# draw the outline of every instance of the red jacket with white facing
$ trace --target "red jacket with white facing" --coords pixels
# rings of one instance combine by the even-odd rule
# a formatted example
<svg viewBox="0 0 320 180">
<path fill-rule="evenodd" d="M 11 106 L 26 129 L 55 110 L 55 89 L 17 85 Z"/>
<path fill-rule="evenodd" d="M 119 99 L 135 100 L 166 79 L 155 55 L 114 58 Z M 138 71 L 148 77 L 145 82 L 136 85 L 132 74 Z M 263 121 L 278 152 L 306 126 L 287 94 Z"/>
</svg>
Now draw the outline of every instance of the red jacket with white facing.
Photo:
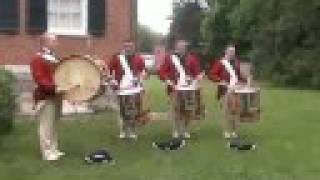
<svg viewBox="0 0 320 180">
<path fill-rule="evenodd" d="M 177 72 L 176 68 L 172 62 L 171 57 L 171 56 L 167 54 L 163 63 L 160 68 L 159 75 L 161 80 L 171 80 L 172 82 L 176 84 L 179 77 L 179 73 Z M 182 65 L 183 66 L 184 66 L 186 74 L 192 77 L 192 78 L 196 78 L 201 73 L 200 66 L 200 61 L 198 55 L 195 53 L 188 53 L 185 57 L 185 59 Z M 170 94 L 172 92 L 172 88 L 174 87 L 168 87 L 168 94 Z"/>
<path fill-rule="evenodd" d="M 51 97 L 55 95 L 55 91 L 54 72 L 54 65 L 46 62 L 46 61 L 40 54 L 36 54 L 32 59 L 30 66 L 31 72 L 34 80 L 37 85 L 37 87 L 34 92 L 34 98 L 35 102 L 39 101 L 40 100 L 44 100 L 49 97 Z"/>
<path fill-rule="evenodd" d="M 213 60 L 208 72 L 208 78 L 213 81 L 216 82 L 222 82 L 220 81 L 230 82 L 230 76 L 226 69 L 225 68 L 221 61 L 221 59 L 217 59 Z M 240 75 L 240 60 L 236 58 L 235 61 L 235 68 L 236 74 L 240 82 L 242 79 Z"/>
<path fill-rule="evenodd" d="M 213 81 L 216 82 L 221 82 L 223 81 L 229 83 L 230 81 L 230 75 L 226 69 L 225 68 L 221 61 L 221 59 L 215 59 L 217 60 L 213 60 L 210 68 L 208 72 L 208 78 Z M 240 74 L 240 61 L 237 57 L 235 60 L 235 71 L 239 81 L 243 81 L 243 80 Z M 226 87 L 220 86 L 218 86 L 217 94 L 217 98 L 218 100 L 223 96 L 224 96 L 227 90 Z"/>
<path fill-rule="evenodd" d="M 132 72 L 135 77 L 137 77 L 145 70 L 145 66 L 144 59 L 138 54 L 136 54 L 131 57 L 133 58 L 127 59 L 127 60 Z M 108 66 L 108 69 L 111 76 L 114 72 L 115 77 L 115 81 L 116 79 L 119 83 L 122 79 L 124 74 L 124 70 L 121 65 L 120 60 L 118 55 L 114 55 L 111 60 Z"/>
</svg>

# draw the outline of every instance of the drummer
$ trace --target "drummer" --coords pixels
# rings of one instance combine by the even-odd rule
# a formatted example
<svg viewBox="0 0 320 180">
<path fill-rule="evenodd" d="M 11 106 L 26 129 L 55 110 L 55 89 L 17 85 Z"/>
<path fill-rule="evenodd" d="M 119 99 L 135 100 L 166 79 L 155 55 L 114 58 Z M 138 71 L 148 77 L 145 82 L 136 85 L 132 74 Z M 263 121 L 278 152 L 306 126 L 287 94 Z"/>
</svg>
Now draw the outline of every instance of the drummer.
<svg viewBox="0 0 320 180">
<path fill-rule="evenodd" d="M 237 131 L 239 126 L 240 120 L 236 116 L 229 113 L 228 108 L 228 95 L 242 79 L 240 75 L 240 60 L 236 56 L 236 49 L 234 44 L 228 44 L 224 52 L 224 56 L 219 59 L 214 60 L 209 70 L 208 75 L 209 79 L 215 82 L 219 82 L 217 93 L 217 97 L 219 101 L 223 116 L 224 116 L 222 121 L 223 135 L 226 139 L 239 137 Z"/>
<path fill-rule="evenodd" d="M 159 74 L 161 80 L 165 81 L 167 88 L 167 93 L 170 99 L 171 105 L 171 116 L 173 123 L 172 137 L 177 138 L 190 138 L 190 121 L 182 119 L 178 119 L 176 115 L 175 109 L 174 104 L 174 92 L 175 88 L 180 80 L 178 75 L 183 72 L 178 72 L 177 69 L 183 70 L 187 77 L 188 76 L 193 80 L 201 81 L 202 77 L 200 70 L 200 60 L 198 56 L 195 52 L 189 51 L 188 53 L 187 46 L 187 42 L 184 40 L 176 40 L 174 55 L 177 55 L 180 61 L 181 67 L 175 67 L 174 63 L 173 63 L 171 55 L 166 55 L 164 62 L 160 68 Z"/>
<path fill-rule="evenodd" d="M 122 49 L 119 54 L 113 56 L 109 64 L 108 69 L 110 74 L 113 78 L 115 80 L 114 84 L 116 84 L 116 89 L 118 90 L 125 89 L 129 89 L 133 87 L 133 82 L 128 82 L 130 81 L 126 75 L 132 73 L 134 79 L 136 79 L 141 85 L 142 81 L 146 78 L 146 72 L 145 65 L 143 57 L 139 54 L 135 52 L 134 44 L 131 40 L 127 40 L 123 42 Z M 124 121 L 120 113 L 120 103 L 118 106 L 118 116 L 120 131 L 119 138 L 122 139 L 126 138 L 137 139 L 137 124 L 135 123 L 133 124 L 128 121 Z M 127 63 L 129 67 L 123 67 L 120 61 L 120 55 L 124 55 Z"/>
<path fill-rule="evenodd" d="M 55 84 L 53 75 L 54 69 L 55 64 L 59 63 L 59 60 L 56 56 L 53 51 L 57 45 L 56 36 L 47 34 L 46 34 L 41 37 L 40 44 L 41 48 L 39 52 L 34 55 L 31 62 L 30 66 L 33 78 L 37 86 L 34 92 L 35 108 L 37 114 L 36 117 L 39 124 L 39 128 L 40 148 L 43 159 L 51 161 L 54 160 L 58 160 L 62 156 L 66 154 L 58 149 L 57 123 L 60 117 L 61 113 L 61 106 L 62 102 L 60 96 L 56 92 Z"/>
</svg>

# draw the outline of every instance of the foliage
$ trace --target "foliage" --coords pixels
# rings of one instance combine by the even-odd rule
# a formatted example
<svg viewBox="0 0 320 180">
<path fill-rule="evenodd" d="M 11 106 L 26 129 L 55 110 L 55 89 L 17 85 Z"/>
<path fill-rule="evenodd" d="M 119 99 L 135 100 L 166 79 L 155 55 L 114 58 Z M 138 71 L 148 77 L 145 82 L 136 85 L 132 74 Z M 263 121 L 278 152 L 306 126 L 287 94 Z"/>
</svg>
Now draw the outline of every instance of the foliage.
<svg viewBox="0 0 320 180">
<path fill-rule="evenodd" d="M 5 70 L 1 69 L 0 70 L 0 134 L 7 132 L 12 128 L 14 115 L 15 109 L 15 101 L 16 97 L 15 90 L 15 77 L 9 72 Z"/>
<path fill-rule="evenodd" d="M 239 0 L 230 0 L 226 1 L 224 0 L 218 0 L 216 1 L 211 1 L 210 6 L 211 4 L 211 8 L 206 17 L 203 21 L 203 27 L 202 32 L 204 36 L 204 38 L 207 42 L 209 50 L 209 52 L 208 52 L 210 56 L 219 56 L 222 51 L 224 47 L 232 38 L 232 26 L 229 15 L 231 15 L 231 13 L 235 8 L 235 7 L 239 2 Z"/>
<path fill-rule="evenodd" d="M 201 44 L 203 41 L 201 35 L 200 28 L 201 30 L 201 21 L 203 18 L 205 13 L 204 9 L 201 8 L 199 3 L 196 1 L 192 1 L 194 2 L 183 2 L 175 4 L 174 5 L 173 23 L 172 23 L 169 36 L 170 37 L 169 41 L 171 41 L 169 43 L 172 49 L 175 40 L 183 39 L 186 40 L 190 43 L 190 47 L 198 49 L 198 48 Z"/>
<path fill-rule="evenodd" d="M 267 1 L 261 0 L 210 0 L 211 9 L 203 22 L 202 31 L 204 38 L 208 43 L 208 47 L 212 55 L 217 56 L 224 46 L 229 41 L 236 41 L 239 46 L 238 50 L 241 57 L 252 61 L 256 66 L 257 74 L 262 78 L 270 79 L 285 85 L 299 86 L 315 88 L 320 88 L 320 80 L 319 75 L 320 63 L 317 62 L 320 46 L 320 25 L 318 21 L 320 17 L 320 3 L 316 0 L 309 0 L 305 1 L 297 0 L 271 0 Z"/>
<path fill-rule="evenodd" d="M 138 25 L 138 32 L 137 30 L 138 36 L 138 49 L 142 52 L 146 52 L 148 53 L 153 52 L 154 45 L 161 40 L 162 37 L 163 36 L 153 31 L 148 27 L 144 25 Z"/>
</svg>

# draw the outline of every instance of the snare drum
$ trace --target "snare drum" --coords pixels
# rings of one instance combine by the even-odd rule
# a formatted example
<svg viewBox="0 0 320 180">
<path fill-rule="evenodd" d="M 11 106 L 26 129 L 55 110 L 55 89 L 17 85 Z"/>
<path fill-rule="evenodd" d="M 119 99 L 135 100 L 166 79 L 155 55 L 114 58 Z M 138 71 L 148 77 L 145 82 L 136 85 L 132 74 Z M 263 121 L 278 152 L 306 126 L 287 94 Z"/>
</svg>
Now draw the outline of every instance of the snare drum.
<svg viewBox="0 0 320 180">
<path fill-rule="evenodd" d="M 233 107 L 234 111 L 239 118 L 240 118 L 240 122 L 255 122 L 260 120 L 260 89 L 258 88 L 244 86 L 240 86 L 236 88 L 235 88 L 234 92 L 231 93 L 233 98 L 236 98 L 231 102 L 235 103 Z"/>
<path fill-rule="evenodd" d="M 175 89 L 174 94 L 174 103 L 177 119 L 190 121 L 191 120 L 200 120 L 203 118 L 204 112 L 204 108 L 201 103 L 201 96 L 200 89 L 198 88 L 181 88 L 183 87 Z"/>
<path fill-rule="evenodd" d="M 120 113 L 123 119 L 123 121 L 126 121 L 132 123 L 144 123 L 142 122 L 141 122 L 144 115 L 145 115 L 145 111 L 143 109 L 143 89 L 141 88 L 135 88 L 133 89 L 119 90 L 118 94 L 118 98 L 120 107 Z"/>
</svg>

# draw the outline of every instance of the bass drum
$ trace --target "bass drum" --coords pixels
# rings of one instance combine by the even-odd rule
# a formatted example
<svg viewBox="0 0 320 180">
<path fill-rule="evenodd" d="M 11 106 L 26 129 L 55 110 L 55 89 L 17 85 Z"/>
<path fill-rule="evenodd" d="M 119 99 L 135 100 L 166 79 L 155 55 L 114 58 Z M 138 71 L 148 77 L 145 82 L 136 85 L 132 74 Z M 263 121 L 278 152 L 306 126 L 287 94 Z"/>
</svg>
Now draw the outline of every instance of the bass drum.
<svg viewBox="0 0 320 180">
<path fill-rule="evenodd" d="M 64 99 L 75 102 L 84 101 L 89 101 L 99 94 L 101 90 L 101 84 L 102 74 L 99 68 L 90 57 L 77 55 L 72 55 L 72 56 L 61 59 L 63 60 L 56 67 L 54 76 L 56 85 L 58 90 L 64 91 Z"/>
</svg>

